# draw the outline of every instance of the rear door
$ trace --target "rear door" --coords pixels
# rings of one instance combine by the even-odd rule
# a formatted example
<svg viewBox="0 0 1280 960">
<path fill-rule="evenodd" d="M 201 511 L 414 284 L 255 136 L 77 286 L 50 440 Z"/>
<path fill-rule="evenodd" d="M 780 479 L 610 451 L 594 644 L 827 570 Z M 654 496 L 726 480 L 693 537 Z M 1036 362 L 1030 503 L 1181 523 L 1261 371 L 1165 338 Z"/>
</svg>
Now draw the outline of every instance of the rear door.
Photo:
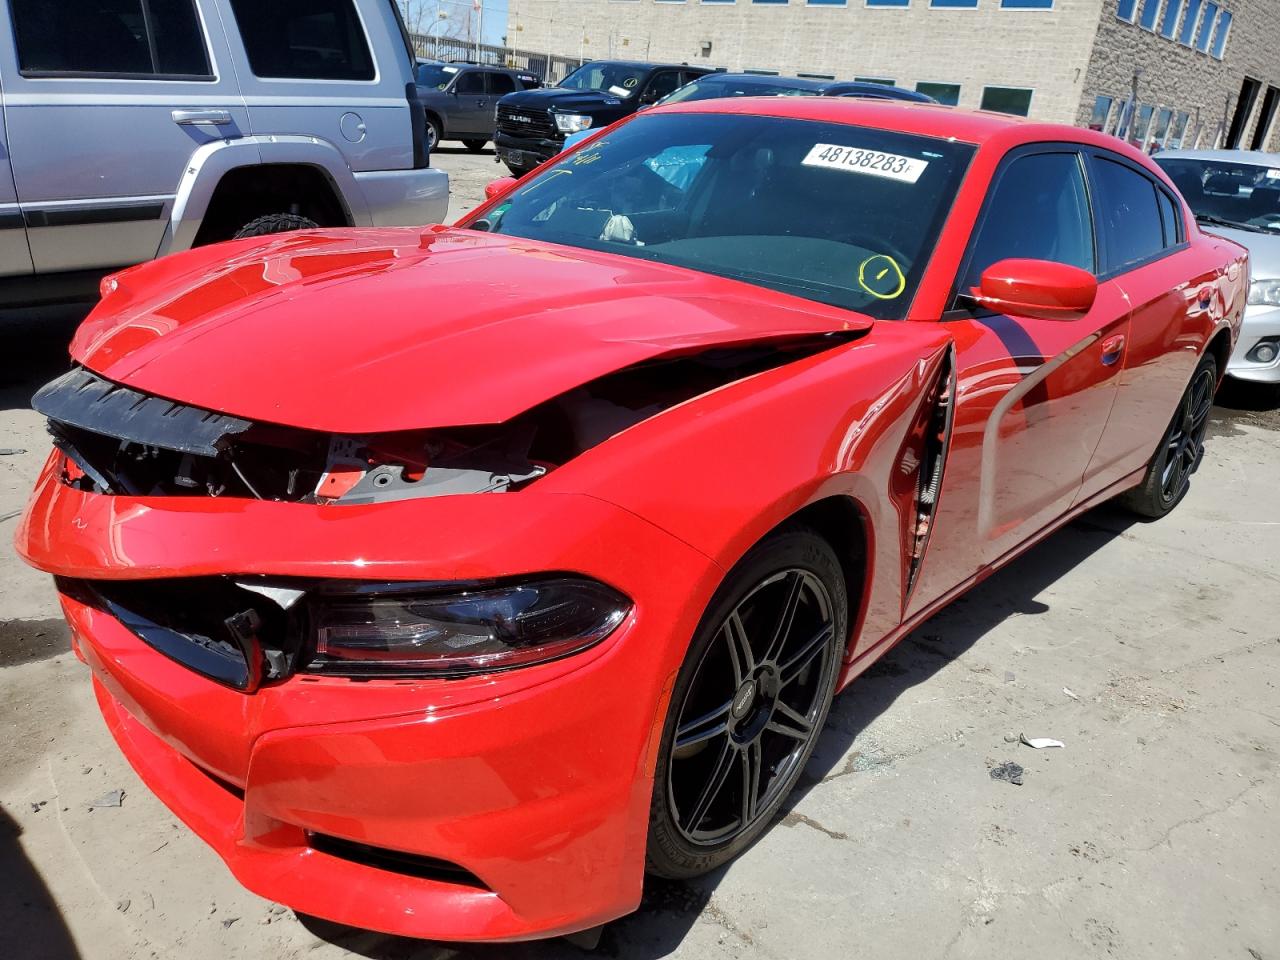
<svg viewBox="0 0 1280 960">
<path fill-rule="evenodd" d="M 1115 409 L 1090 469 L 1091 476 L 1081 491 L 1081 500 L 1145 467 L 1154 452 L 1153 444 L 1162 437 L 1199 358 L 1199 349 L 1223 314 L 1223 268 L 1199 263 L 1200 254 L 1189 246 L 1181 205 L 1166 187 L 1138 165 L 1107 151 L 1089 150 L 1090 175 L 1101 231 L 1107 272 L 1132 304 L 1132 320 Z"/>
<path fill-rule="evenodd" d="M 465 136 L 469 138 L 482 134 L 486 136 L 491 135 L 493 127 L 491 113 L 488 109 L 489 98 L 486 83 L 486 70 L 465 70 L 458 75 L 449 89 L 453 99 L 453 107 L 449 110 L 448 129 L 449 135 Z"/>
<path fill-rule="evenodd" d="M 486 107 L 487 115 L 484 126 L 485 135 L 491 138 L 496 127 L 496 106 L 501 97 L 518 89 L 515 78 L 508 74 L 496 71 L 488 71 L 487 76 L 487 85 L 488 103 Z"/>
<path fill-rule="evenodd" d="M 26 236 L 25 226 L 17 200 L 4 121 L 4 96 L 3 77 L 0 77 L 0 277 L 30 274 L 32 270 L 32 262 Z"/>
<path fill-rule="evenodd" d="M 5 117 L 14 186 L 25 218 L 32 262 L 37 273 L 109 267 L 149 260 L 158 250 L 175 193 L 193 151 L 203 144 L 244 134 L 248 121 L 217 15 L 191 0 L 15 0 L 0 6 L 0 20 L 12 17 L 5 34 L 15 37 L 14 44 L 0 44 L 0 72 L 4 77 Z"/>
</svg>

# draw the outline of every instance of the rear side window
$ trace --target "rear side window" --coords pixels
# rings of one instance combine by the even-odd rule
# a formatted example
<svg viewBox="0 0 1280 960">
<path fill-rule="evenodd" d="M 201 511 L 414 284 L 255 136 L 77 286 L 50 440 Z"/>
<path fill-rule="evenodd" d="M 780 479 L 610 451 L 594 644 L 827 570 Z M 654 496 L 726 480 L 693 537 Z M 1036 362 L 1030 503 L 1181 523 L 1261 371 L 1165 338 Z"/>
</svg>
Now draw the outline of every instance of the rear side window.
<svg viewBox="0 0 1280 960">
<path fill-rule="evenodd" d="M 485 91 L 485 81 L 484 74 L 479 71 L 471 71 L 460 75 L 454 84 L 453 91 L 458 94 L 467 95 L 483 95 Z"/>
<path fill-rule="evenodd" d="M 363 30 L 351 0 L 278 0 L 268 3 L 263 0 L 230 0 L 253 73 L 262 78 L 365 81 L 374 79 L 374 66 Z"/>
<path fill-rule="evenodd" d="M 516 88 L 514 79 L 509 75 L 497 73 L 488 73 L 488 93 L 495 96 L 499 96 L 514 92 Z"/>
<path fill-rule="evenodd" d="M 1153 180 L 1123 164 L 1098 157 L 1093 164 L 1096 194 L 1096 207 L 1106 240 L 1105 247 L 1107 255 L 1106 273 L 1122 270 L 1158 254 L 1168 245 L 1157 199 L 1158 192 Z"/>
<path fill-rule="evenodd" d="M 1163 242 L 1165 247 L 1171 247 L 1177 244 L 1182 236 L 1181 223 L 1181 218 L 1173 201 L 1164 190 L 1157 189 L 1157 201 L 1160 209 L 1163 234 Z"/>
<path fill-rule="evenodd" d="M 202 29 L 192 0 L 10 0 L 20 71 L 24 76 L 96 75 L 150 79 L 213 79 Z"/>
<path fill-rule="evenodd" d="M 1001 173 L 988 200 L 959 290 L 961 294 L 979 285 L 982 273 L 993 264 L 1007 258 L 1027 258 L 1060 262 L 1095 272 L 1095 260 L 1092 225 L 1084 179 L 1078 154 L 1064 152 L 1026 155 L 1012 160 Z"/>
</svg>

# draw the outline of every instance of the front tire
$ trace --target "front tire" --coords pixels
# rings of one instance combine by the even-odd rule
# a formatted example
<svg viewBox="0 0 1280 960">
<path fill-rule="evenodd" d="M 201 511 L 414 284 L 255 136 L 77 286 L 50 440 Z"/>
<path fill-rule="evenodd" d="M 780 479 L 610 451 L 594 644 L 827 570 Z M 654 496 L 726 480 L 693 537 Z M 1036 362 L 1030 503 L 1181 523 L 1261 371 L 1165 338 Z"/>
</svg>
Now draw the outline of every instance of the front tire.
<svg viewBox="0 0 1280 960">
<path fill-rule="evenodd" d="M 809 528 L 795 527 L 772 534 L 746 554 L 718 590 L 700 624 L 673 689 L 656 768 L 647 851 L 647 872 L 672 879 L 698 876 L 719 867 L 746 849 L 767 829 L 807 763 L 830 708 L 848 629 L 848 602 L 841 564 L 829 543 Z"/>
<path fill-rule="evenodd" d="M 318 228 L 319 224 L 309 218 L 293 214 L 279 213 L 258 217 L 238 229 L 233 235 L 233 239 L 240 239 L 305 229 L 313 229 Z"/>
<path fill-rule="evenodd" d="M 440 122 L 433 117 L 428 117 L 426 125 L 426 146 L 429 153 L 435 152 L 442 138 L 443 132 Z"/>
<path fill-rule="evenodd" d="M 1199 467 L 1203 454 L 1203 447 L 1218 377 L 1217 363 L 1213 354 L 1206 354 L 1199 362 L 1140 484 L 1120 497 L 1120 502 L 1136 514 L 1153 519 L 1165 516 L 1175 508 L 1189 489 L 1191 474 Z"/>
</svg>

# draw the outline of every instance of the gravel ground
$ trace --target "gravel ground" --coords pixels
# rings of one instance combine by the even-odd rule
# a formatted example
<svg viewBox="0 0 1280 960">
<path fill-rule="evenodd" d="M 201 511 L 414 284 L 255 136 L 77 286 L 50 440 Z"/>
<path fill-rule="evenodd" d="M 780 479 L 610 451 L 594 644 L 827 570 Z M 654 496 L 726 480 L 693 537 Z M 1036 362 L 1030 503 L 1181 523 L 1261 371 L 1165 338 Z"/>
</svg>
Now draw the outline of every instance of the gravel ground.
<svg viewBox="0 0 1280 960">
<path fill-rule="evenodd" d="M 1280 785 L 1280 631 L 1270 605 L 1280 579 L 1280 542 L 1270 508 L 1280 481 L 1279 419 L 1268 396 L 1234 390 L 1220 400 L 1206 459 L 1184 504 L 1160 523 L 1140 524 L 1105 506 L 1076 521 L 920 629 L 840 697 L 801 790 L 772 832 L 731 866 L 699 882 L 653 884 L 640 912 L 607 928 L 600 952 L 622 958 L 844 958 L 855 944 L 878 958 L 1026 956 L 1280 960 Z M 370 958 L 572 958 L 582 953 L 563 942 L 469 949 L 393 938 L 307 919 L 241 890 L 214 856 L 150 795 L 118 754 L 94 708 L 85 671 L 68 652 L 48 580 L 20 565 L 6 541 L 48 445 L 39 418 L 26 407 L 32 390 L 61 370 L 75 310 L 11 315 L 0 328 L 0 605 L 0 958 L 67 960 Z M 445 147 L 434 160 L 453 176 L 452 219 L 478 202 L 485 182 L 505 173 L 491 158 Z M 1022 732 L 1065 740 L 1066 749 L 1037 752 L 1008 740 Z M 989 770 L 1011 760 L 1025 767 L 1023 786 L 992 780 Z M 121 806 L 90 805 L 123 789 Z"/>
</svg>

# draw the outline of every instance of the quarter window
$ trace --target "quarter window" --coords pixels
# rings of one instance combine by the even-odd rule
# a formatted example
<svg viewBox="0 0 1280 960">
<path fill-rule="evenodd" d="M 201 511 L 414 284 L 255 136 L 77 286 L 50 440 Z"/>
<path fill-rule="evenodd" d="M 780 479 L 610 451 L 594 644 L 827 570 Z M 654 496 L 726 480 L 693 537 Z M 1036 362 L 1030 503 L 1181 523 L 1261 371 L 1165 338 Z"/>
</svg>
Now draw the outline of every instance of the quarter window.
<svg viewBox="0 0 1280 960">
<path fill-rule="evenodd" d="M 1095 260 L 1092 224 L 1079 156 L 1074 152 L 1027 155 L 1011 161 L 1000 175 L 988 200 L 959 292 L 963 294 L 979 285 L 982 273 L 991 265 L 1007 258 L 1025 258 L 1047 260 L 1072 265 L 1094 272 Z"/>
<path fill-rule="evenodd" d="M 365 81 L 374 79 L 374 67 L 365 36 L 351 0 L 278 0 L 269 4 L 258 0 L 229 0 L 241 34 L 252 71 L 257 77 L 272 78 Z"/>
<path fill-rule="evenodd" d="M 103 75 L 149 79 L 178 78 L 213 79 L 199 20 L 192 0 L 117 0 L 109 4 L 99 0 L 10 0 L 20 71 L 25 76 Z"/>
<path fill-rule="evenodd" d="M 1157 190 L 1152 180 L 1124 164 L 1098 157 L 1093 165 L 1096 193 L 1096 209 L 1099 214 L 1100 227 L 1104 234 L 1107 257 L 1106 269 L 1108 273 L 1125 269 L 1157 254 L 1166 246 L 1164 229 L 1157 199 Z"/>
<path fill-rule="evenodd" d="M 1161 215 L 1163 244 L 1166 248 L 1174 246 L 1178 243 L 1181 235 L 1181 219 L 1172 200 L 1164 190 L 1157 189 L 1157 201 Z"/>
</svg>

